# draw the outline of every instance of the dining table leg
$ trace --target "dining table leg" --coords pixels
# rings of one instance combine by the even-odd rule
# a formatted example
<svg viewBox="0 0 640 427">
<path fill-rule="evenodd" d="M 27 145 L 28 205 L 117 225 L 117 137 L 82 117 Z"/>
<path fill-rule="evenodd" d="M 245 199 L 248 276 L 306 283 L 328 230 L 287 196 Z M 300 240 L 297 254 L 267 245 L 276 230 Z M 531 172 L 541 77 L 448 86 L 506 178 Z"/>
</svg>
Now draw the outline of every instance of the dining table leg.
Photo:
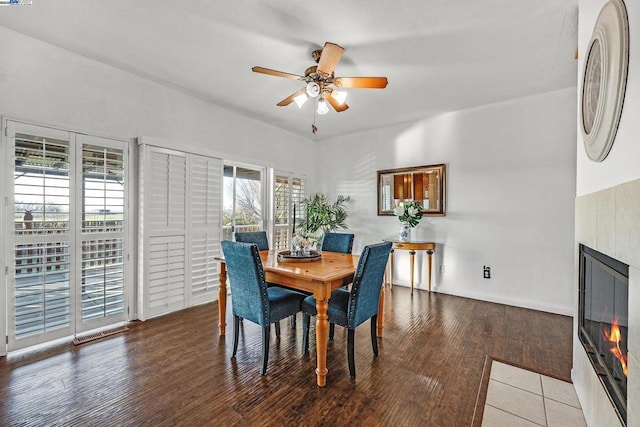
<svg viewBox="0 0 640 427">
<path fill-rule="evenodd" d="M 328 309 L 328 301 L 331 290 L 330 286 L 318 286 L 313 294 L 316 301 L 316 309 L 317 313 L 316 320 L 316 335 L 317 365 L 316 371 L 317 379 L 317 385 L 323 388 L 326 384 L 326 378 L 328 370 L 326 361 L 327 361 L 328 326 L 328 317 L 327 313 Z"/>
<path fill-rule="evenodd" d="M 222 262 L 218 262 L 219 270 L 219 284 L 218 301 L 219 327 L 220 335 L 223 336 L 225 335 L 226 327 L 226 311 L 227 289 L 227 278 L 226 263 Z"/>
</svg>

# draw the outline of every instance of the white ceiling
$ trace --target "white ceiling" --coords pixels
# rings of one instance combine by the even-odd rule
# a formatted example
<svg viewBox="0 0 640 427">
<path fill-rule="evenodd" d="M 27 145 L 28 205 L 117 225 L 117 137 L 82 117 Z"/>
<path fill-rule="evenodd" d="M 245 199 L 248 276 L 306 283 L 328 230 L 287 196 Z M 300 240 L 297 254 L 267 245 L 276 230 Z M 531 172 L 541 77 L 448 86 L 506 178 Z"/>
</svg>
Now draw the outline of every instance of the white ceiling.
<svg viewBox="0 0 640 427">
<path fill-rule="evenodd" d="M 320 140 L 372 128 L 419 120 L 443 113 L 530 95 L 576 86 L 577 0 L 340 0 L 327 0 L 319 2 L 287 0 L 34 0 L 31 6 L 5 7 L 0 8 L 0 25 L 174 88 L 310 139 Z M 387 76 L 390 82 L 385 90 L 350 89 L 347 101 L 351 108 L 342 113 L 331 112 L 317 118 L 318 135 L 311 134 L 314 113 L 310 102 L 299 110 L 295 104 L 279 108 L 275 104 L 303 86 L 301 82 L 251 72 L 251 67 L 256 65 L 300 75 L 314 63 L 310 55 L 327 41 L 335 42 L 345 48 L 345 53 L 335 70 L 335 76 Z"/>
</svg>

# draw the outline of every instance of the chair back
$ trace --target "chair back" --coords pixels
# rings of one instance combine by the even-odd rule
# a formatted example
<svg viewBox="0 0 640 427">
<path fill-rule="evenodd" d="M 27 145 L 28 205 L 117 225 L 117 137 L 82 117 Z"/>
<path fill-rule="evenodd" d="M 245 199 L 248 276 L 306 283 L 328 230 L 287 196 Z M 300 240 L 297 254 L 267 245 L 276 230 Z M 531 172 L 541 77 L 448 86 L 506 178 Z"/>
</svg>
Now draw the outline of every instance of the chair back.
<svg viewBox="0 0 640 427">
<path fill-rule="evenodd" d="M 269 245 L 266 231 L 258 231 L 256 232 L 235 232 L 235 241 L 238 242 L 251 243 L 255 243 L 258 247 L 258 251 L 269 250 Z"/>
<path fill-rule="evenodd" d="M 325 251 L 343 253 L 351 254 L 353 245 L 354 238 L 354 234 L 346 233 L 337 233 L 325 232 L 320 247 L 321 251 Z"/>
<path fill-rule="evenodd" d="M 224 256 L 231 290 L 233 314 L 263 326 L 269 324 L 269 303 L 265 276 L 257 244 L 253 243 L 234 242 L 227 240 L 220 242 Z"/>
<path fill-rule="evenodd" d="M 348 328 L 354 328 L 378 313 L 379 298 L 383 280 L 384 272 L 389 256 L 392 244 L 391 242 L 384 242 L 365 246 L 361 254 L 353 281 L 351 292 L 347 316 Z"/>
</svg>

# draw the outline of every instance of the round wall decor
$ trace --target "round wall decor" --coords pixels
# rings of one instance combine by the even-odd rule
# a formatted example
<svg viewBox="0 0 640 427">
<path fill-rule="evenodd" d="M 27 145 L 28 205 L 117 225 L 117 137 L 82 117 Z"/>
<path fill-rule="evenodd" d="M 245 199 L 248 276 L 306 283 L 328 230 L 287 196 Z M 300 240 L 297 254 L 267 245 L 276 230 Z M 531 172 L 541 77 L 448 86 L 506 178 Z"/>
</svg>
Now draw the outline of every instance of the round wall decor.
<svg viewBox="0 0 640 427">
<path fill-rule="evenodd" d="M 629 54 L 629 37 L 628 20 L 625 6 L 623 0 L 610 0 L 602 9 L 597 19 L 589 45 L 583 71 L 583 81 L 580 108 L 581 127 L 585 149 L 588 156 L 591 160 L 599 162 L 605 159 L 613 145 L 622 111 L 627 78 Z"/>
</svg>

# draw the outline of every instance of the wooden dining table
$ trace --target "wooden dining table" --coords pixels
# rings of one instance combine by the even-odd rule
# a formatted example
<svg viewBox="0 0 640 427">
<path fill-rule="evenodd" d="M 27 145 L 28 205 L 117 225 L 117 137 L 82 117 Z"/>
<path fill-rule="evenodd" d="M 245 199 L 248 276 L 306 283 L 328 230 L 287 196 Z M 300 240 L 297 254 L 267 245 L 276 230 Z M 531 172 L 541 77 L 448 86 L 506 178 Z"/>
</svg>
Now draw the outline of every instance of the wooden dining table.
<svg viewBox="0 0 640 427">
<path fill-rule="evenodd" d="M 316 319 L 316 336 L 317 358 L 316 377 L 317 385 L 321 387 L 326 386 L 327 366 L 328 318 L 327 316 L 328 304 L 332 291 L 344 285 L 344 279 L 354 275 L 359 259 L 358 255 L 329 252 L 322 252 L 320 260 L 312 262 L 282 262 L 278 260 L 278 251 L 260 251 L 266 281 L 293 289 L 313 293 L 316 303 L 317 314 Z M 224 257 L 215 257 L 219 264 L 219 320 L 220 335 L 225 335 L 226 323 L 227 273 Z M 377 322 L 377 336 L 382 337 L 384 287 L 380 295 L 380 301 Z"/>
</svg>

